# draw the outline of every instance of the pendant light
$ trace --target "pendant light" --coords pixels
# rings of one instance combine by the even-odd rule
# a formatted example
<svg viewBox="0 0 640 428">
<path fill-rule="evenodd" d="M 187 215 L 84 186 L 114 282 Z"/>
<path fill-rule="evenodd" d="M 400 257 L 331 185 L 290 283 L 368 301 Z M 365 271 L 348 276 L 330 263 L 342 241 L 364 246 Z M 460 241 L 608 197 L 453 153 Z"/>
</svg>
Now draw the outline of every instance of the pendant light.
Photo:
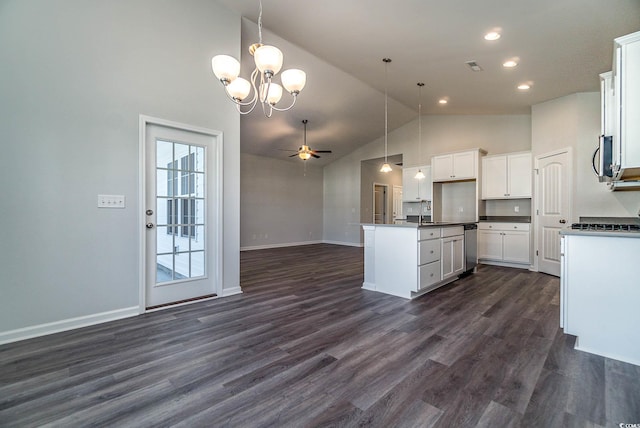
<svg viewBox="0 0 640 428">
<path fill-rule="evenodd" d="M 422 108 L 421 99 L 421 91 L 424 83 L 421 82 L 417 83 L 419 95 L 418 111 L 419 115 L 418 126 L 418 137 L 419 135 L 418 142 L 418 162 L 421 163 L 421 145 L 422 147 L 421 138 L 421 106 Z M 414 178 L 420 180 L 424 179 L 425 177 L 424 173 L 419 168 L 417 173 Z"/>
<path fill-rule="evenodd" d="M 388 58 L 383 58 L 383 62 L 385 63 L 385 161 L 383 165 L 380 170 L 380 172 L 387 173 L 392 171 L 392 169 L 388 162 L 387 158 L 388 152 L 387 154 L 388 140 L 388 104 L 387 81 L 387 71 L 388 65 L 392 60 Z"/>
</svg>

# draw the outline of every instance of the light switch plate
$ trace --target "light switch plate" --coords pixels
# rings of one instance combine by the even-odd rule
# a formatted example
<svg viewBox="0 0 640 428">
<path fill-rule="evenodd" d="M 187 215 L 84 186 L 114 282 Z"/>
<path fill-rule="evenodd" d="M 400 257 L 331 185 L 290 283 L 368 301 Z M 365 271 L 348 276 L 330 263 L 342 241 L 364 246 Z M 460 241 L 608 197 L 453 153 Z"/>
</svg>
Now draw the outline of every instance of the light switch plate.
<svg viewBox="0 0 640 428">
<path fill-rule="evenodd" d="M 98 208 L 125 208 L 125 195 L 98 195 Z"/>
</svg>

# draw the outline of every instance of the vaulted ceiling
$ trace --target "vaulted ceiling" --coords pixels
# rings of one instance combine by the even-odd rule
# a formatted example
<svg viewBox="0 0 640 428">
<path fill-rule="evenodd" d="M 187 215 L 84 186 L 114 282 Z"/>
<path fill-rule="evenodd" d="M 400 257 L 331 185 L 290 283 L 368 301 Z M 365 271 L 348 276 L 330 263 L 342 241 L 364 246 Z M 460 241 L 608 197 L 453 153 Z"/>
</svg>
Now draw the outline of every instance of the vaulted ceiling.
<svg viewBox="0 0 640 428">
<path fill-rule="evenodd" d="M 577 92 L 599 90 L 598 74 L 612 69 L 613 38 L 640 30 L 640 0 L 486 0 L 482 1 L 462 0 L 348 0 L 301 1 L 297 0 L 263 0 L 263 42 L 279 47 L 284 53 L 284 68 L 301 68 L 307 72 L 307 84 L 294 108 L 266 119 L 259 108 L 241 119 L 242 152 L 284 159 L 291 153 L 281 149 L 295 149 L 301 145 L 303 136 L 302 119 L 309 119 L 307 140 L 312 149 L 331 149 L 333 153 L 308 162 L 324 165 L 384 135 L 384 91 L 387 86 L 389 98 L 389 131 L 416 119 L 419 100 L 417 82 L 426 83 L 422 93 L 423 114 L 528 114 L 532 105 Z M 242 75 L 248 79 L 254 61 L 245 48 L 258 40 L 259 0 L 216 0 L 242 15 Z M 483 35 L 494 28 L 500 30 L 501 38 L 495 41 L 484 40 Z M 510 58 L 518 58 L 517 67 L 505 68 L 502 64 Z M 467 66 L 466 61 L 475 61 L 483 70 L 475 73 Z M 531 90 L 521 92 L 517 87 L 523 81 L 531 84 Z M 391 58 L 386 81 L 383 57 Z M 443 96 L 449 100 L 445 106 L 437 102 Z M 217 96 L 225 96 L 219 86 Z"/>
</svg>

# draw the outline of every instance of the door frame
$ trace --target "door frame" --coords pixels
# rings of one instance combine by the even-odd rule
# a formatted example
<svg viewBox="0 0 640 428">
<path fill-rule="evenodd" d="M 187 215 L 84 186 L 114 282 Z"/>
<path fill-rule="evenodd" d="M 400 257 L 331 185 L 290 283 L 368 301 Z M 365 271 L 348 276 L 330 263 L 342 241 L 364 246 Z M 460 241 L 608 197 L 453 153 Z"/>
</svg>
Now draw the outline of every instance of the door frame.
<svg viewBox="0 0 640 428">
<path fill-rule="evenodd" d="M 533 245 L 533 263 L 530 268 L 531 271 L 539 272 L 539 230 L 540 226 L 539 217 L 540 186 L 539 179 L 539 163 L 541 159 L 565 153 L 567 153 L 569 159 L 567 167 L 568 207 L 569 212 L 567 216 L 568 220 L 572 218 L 573 202 L 573 157 L 572 148 L 569 146 L 564 148 L 541 154 L 535 156 L 534 161 L 534 170 L 535 175 L 534 186 L 533 201 L 534 215 L 532 215 Z"/>
<path fill-rule="evenodd" d="M 375 225 L 375 213 L 376 215 L 375 208 L 376 210 L 375 197 L 376 187 L 381 186 L 379 187 L 384 187 L 384 201 L 383 224 L 387 224 L 388 219 L 389 205 L 389 184 L 384 183 L 380 183 L 374 182 L 373 185 L 373 194 L 372 192 L 373 200 L 372 221 Z"/>
<path fill-rule="evenodd" d="M 139 115 L 139 141 L 138 216 L 139 258 L 138 262 L 139 276 L 139 314 L 147 313 L 146 304 L 146 235 L 147 231 L 145 226 L 146 220 L 145 208 L 146 204 L 146 170 L 148 166 L 146 160 L 147 153 L 146 149 L 147 143 L 146 138 L 148 125 L 155 125 L 210 136 L 216 139 L 216 147 L 207 149 L 216 151 L 216 165 L 208 165 L 208 174 L 213 174 L 215 182 L 215 194 L 219 196 L 208 204 L 208 210 L 214 210 L 216 221 L 206 227 L 214 230 L 217 241 L 211 244 L 215 253 L 213 266 L 210 267 L 209 277 L 215 280 L 217 296 L 221 296 L 223 291 L 223 197 L 223 132 L 216 130 L 191 125 L 145 115 Z M 172 308 L 180 304 L 166 306 Z M 182 303 L 188 304 L 193 302 Z"/>
</svg>

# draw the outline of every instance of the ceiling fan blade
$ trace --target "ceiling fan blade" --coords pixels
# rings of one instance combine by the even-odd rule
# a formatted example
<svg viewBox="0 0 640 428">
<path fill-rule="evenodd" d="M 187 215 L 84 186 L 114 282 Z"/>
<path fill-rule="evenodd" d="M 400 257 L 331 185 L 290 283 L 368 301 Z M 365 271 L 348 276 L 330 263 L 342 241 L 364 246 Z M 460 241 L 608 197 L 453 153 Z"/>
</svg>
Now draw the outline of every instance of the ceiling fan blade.
<svg viewBox="0 0 640 428">
<path fill-rule="evenodd" d="M 297 150 L 287 149 L 277 149 L 280 151 L 286 151 L 293 152 L 297 152 Z"/>
<path fill-rule="evenodd" d="M 316 158 L 320 158 L 321 157 L 313 153 L 310 153 L 312 157 Z"/>
<path fill-rule="evenodd" d="M 314 153 L 332 153 L 332 151 L 330 150 L 313 150 Z"/>
<path fill-rule="evenodd" d="M 294 153 L 294 154 L 287 156 L 290 157 L 294 157 L 298 156 L 298 153 Z"/>
</svg>

